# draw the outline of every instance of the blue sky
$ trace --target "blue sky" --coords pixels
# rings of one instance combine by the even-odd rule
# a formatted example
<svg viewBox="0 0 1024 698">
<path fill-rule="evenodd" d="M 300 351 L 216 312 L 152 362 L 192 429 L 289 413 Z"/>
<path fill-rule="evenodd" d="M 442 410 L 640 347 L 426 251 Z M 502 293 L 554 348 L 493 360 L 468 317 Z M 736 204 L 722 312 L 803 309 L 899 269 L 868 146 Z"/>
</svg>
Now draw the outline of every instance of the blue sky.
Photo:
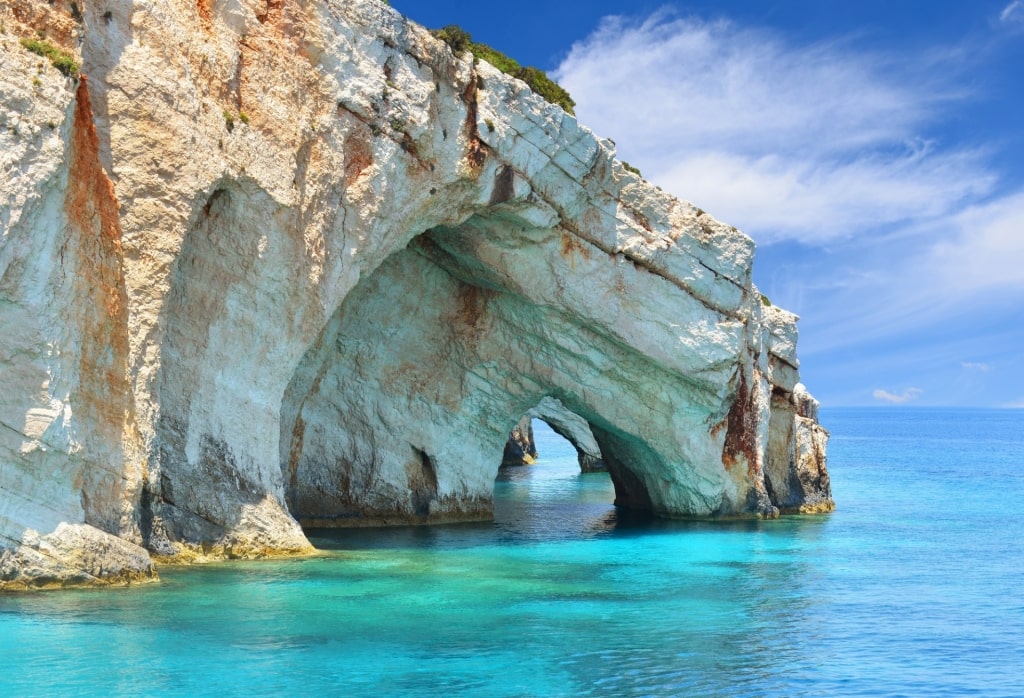
<svg viewBox="0 0 1024 698">
<path fill-rule="evenodd" d="M 748 233 L 758 244 L 754 281 L 773 302 L 800 314 L 802 379 L 824 405 L 901 405 L 1024 406 L 1024 0 L 942 2 L 890 1 L 692 2 L 485 3 L 448 0 L 392 0 L 396 9 L 429 28 L 457 22 L 479 40 L 551 73 L 574 96 L 580 122 L 616 142 L 620 157 L 640 168 L 646 178 Z"/>
</svg>

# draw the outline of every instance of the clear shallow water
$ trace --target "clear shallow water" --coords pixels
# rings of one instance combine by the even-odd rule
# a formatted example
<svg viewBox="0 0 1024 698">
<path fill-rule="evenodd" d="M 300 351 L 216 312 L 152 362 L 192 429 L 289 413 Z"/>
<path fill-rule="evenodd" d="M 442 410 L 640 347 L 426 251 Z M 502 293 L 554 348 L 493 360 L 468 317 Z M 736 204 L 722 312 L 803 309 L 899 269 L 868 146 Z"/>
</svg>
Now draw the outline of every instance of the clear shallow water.
<svg viewBox="0 0 1024 698">
<path fill-rule="evenodd" d="M 496 524 L 352 531 L 312 536 L 323 557 L 162 570 L 163 584 L 131 589 L 0 596 L 0 695 L 101 695 L 540 696 L 795 695 L 1024 696 L 1024 411 L 874 409 L 825 411 L 822 418 L 831 431 L 830 468 L 839 509 L 830 516 L 759 522 L 697 523 L 652 521 L 616 513 L 607 475 L 579 475 L 571 448 L 539 428 L 540 465 L 502 471 L 496 484 Z"/>
</svg>

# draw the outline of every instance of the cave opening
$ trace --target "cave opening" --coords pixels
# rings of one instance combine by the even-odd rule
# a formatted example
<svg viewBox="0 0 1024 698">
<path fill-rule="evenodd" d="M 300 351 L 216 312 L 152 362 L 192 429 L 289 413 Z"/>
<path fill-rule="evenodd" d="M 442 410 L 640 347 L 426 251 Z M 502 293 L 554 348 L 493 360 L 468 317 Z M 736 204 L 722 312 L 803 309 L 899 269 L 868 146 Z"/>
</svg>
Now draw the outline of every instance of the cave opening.
<svg viewBox="0 0 1024 698">
<path fill-rule="evenodd" d="M 502 466 L 532 465 L 538 457 L 533 427 L 535 423 L 544 424 L 555 434 L 570 445 L 575 453 L 580 472 L 585 473 L 607 471 L 600 449 L 590 425 L 586 420 L 568 409 L 556 398 L 547 395 L 533 408 L 525 414 L 511 431 L 502 456 Z"/>
</svg>

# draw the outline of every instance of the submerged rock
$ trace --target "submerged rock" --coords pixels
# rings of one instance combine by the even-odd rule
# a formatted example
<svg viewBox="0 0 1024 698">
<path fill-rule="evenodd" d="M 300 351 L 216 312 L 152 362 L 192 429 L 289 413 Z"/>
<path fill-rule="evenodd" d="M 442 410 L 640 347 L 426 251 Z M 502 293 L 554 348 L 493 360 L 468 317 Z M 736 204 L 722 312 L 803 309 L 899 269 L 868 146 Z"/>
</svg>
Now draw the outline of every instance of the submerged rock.
<svg viewBox="0 0 1024 698">
<path fill-rule="evenodd" d="M 149 579 L 152 554 L 176 560 L 295 554 L 311 550 L 300 525 L 359 525 L 489 519 L 494 475 L 510 431 L 522 416 L 552 397 L 587 426 L 614 483 L 617 503 L 669 517 L 775 516 L 781 511 L 826 511 L 832 507 L 822 429 L 798 380 L 795 315 L 764 305 L 750 278 L 755 244 L 745 235 L 648 184 L 616 161 L 613 146 L 487 63 L 469 61 L 377 0 L 282 3 L 157 0 L 84 5 L 80 18 L 64 0 L 0 6 L 0 111 L 0 433 L 0 588 Z M 71 79 L 23 47 L 16 38 L 45 28 L 57 46 L 81 54 L 82 79 Z"/>
</svg>

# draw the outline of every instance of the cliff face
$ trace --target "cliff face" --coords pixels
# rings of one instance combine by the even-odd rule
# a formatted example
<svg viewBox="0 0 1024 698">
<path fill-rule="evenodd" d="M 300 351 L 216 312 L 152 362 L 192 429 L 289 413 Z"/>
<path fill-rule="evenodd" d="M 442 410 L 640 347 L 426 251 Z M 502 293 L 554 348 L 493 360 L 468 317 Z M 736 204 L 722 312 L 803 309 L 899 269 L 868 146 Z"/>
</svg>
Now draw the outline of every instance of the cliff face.
<svg viewBox="0 0 1024 698">
<path fill-rule="evenodd" d="M 489 518 L 493 480 L 509 432 L 522 416 L 550 396 L 587 425 L 616 486 L 617 502 L 668 516 L 762 516 L 831 509 L 823 431 L 812 398 L 798 385 L 795 316 L 763 305 L 750 280 L 754 246 L 747 236 L 642 181 L 615 161 L 613 147 L 491 66 L 453 56 L 448 47 L 376 0 L 302 2 L 122 0 L 73 7 L 63 1 L 17 0 L 0 8 L 0 169 L 0 588 L 137 581 L 153 577 L 150 555 L 187 559 L 297 554 L 310 549 L 298 522 L 331 526 Z M 67 78 L 17 40 L 45 26 L 53 42 L 81 55 L 83 79 Z"/>
</svg>

